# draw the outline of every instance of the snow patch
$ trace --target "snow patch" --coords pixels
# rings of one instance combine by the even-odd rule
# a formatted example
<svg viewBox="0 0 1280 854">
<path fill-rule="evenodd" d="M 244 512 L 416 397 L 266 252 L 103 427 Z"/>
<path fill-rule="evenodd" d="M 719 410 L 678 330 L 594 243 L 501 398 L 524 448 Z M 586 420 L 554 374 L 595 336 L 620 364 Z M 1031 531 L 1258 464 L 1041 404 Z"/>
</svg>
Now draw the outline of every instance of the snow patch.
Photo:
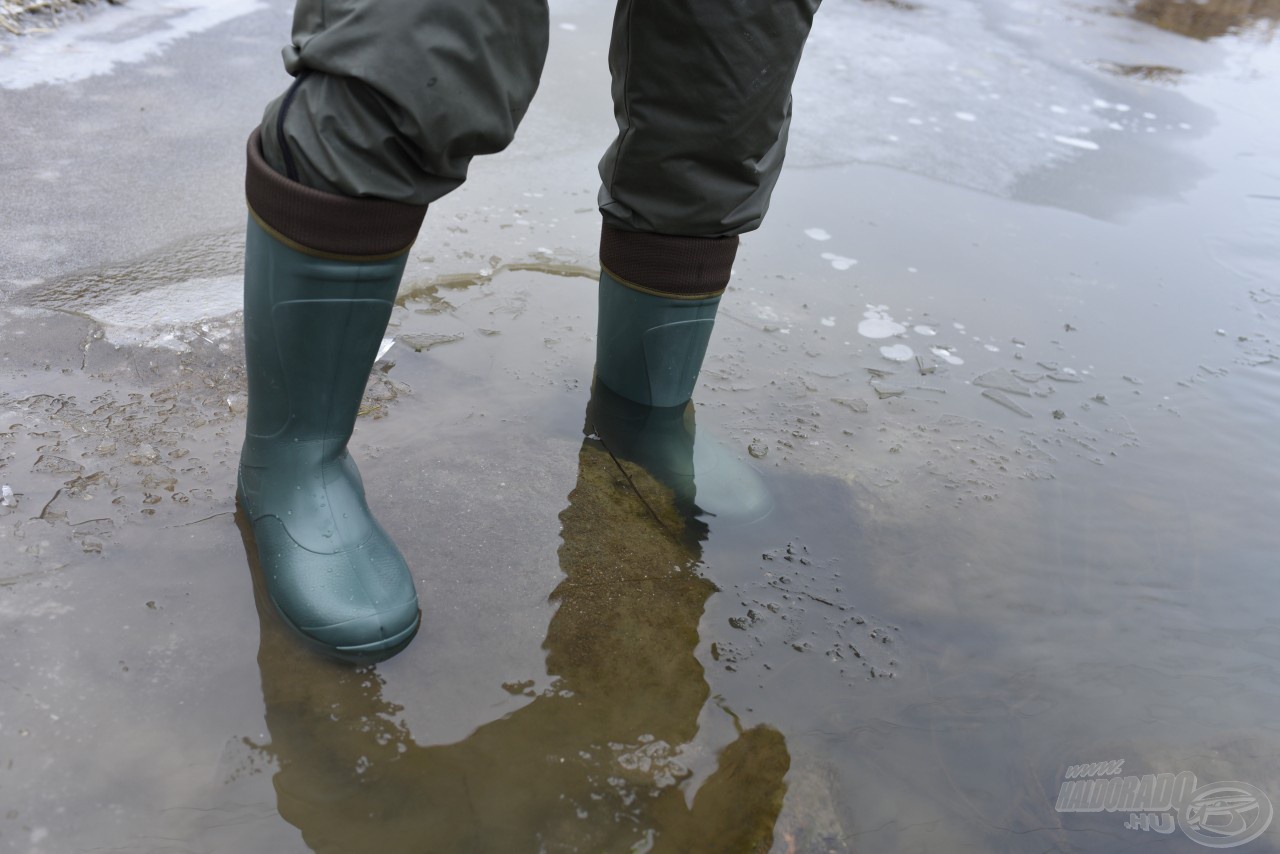
<svg viewBox="0 0 1280 854">
<path fill-rule="evenodd" d="M 21 49 L 0 57 L 0 88 L 24 89 L 43 84 L 63 84 L 111 73 L 120 65 L 138 63 L 157 56 L 179 40 L 267 7 L 263 0 L 130 0 L 130 2 L 106 9 L 81 22 L 68 23 L 48 34 L 24 39 Z"/>
</svg>

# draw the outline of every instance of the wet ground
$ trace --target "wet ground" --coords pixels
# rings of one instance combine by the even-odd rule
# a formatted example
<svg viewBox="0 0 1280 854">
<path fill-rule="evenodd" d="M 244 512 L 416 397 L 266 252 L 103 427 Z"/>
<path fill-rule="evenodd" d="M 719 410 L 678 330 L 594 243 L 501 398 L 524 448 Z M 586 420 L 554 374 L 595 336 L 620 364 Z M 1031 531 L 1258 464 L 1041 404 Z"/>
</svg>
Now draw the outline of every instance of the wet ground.
<svg viewBox="0 0 1280 854">
<path fill-rule="evenodd" d="M 640 470 L 621 471 L 583 431 L 594 349 L 595 163 L 612 131 L 604 57 L 609 11 L 582 3 L 557 3 L 547 76 L 515 146 L 474 166 L 470 183 L 429 212 L 353 442 L 376 510 L 415 566 L 425 626 L 410 650 L 375 668 L 351 670 L 302 651 L 263 606 L 232 503 L 245 400 L 238 324 L 242 143 L 263 104 L 287 83 L 276 55 L 288 32 L 287 2 L 132 0 L 38 38 L 0 40 L 0 482 L 0 852 L 726 850 L 914 852 L 1199 851 L 1205 841 L 1280 851 L 1263 795 L 1280 802 L 1280 576 L 1280 430 L 1280 50 L 1275 3 L 827 2 L 798 79 L 791 155 L 765 228 L 745 240 L 697 397 L 698 426 L 753 457 L 778 501 L 774 515 L 748 528 L 689 529 Z M 1216 813 L 1115 798 L 1094 812 L 1062 786 L 1073 765 L 1120 762 L 1086 779 L 1166 774 L 1245 784 L 1244 798 Z"/>
</svg>

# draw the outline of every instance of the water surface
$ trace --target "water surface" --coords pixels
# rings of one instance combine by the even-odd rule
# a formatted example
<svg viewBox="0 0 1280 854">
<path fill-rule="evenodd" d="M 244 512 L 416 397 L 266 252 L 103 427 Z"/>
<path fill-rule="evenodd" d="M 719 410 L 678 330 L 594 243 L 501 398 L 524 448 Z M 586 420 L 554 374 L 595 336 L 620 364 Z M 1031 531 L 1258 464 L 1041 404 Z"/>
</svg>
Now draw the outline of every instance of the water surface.
<svg viewBox="0 0 1280 854">
<path fill-rule="evenodd" d="M 1266 4 L 827 3 L 797 81 L 793 150 L 765 228 L 745 240 L 696 398 L 698 427 L 752 458 L 775 495 L 777 511 L 748 529 L 682 519 L 656 482 L 613 461 L 586 427 L 594 346 L 594 162 L 611 133 L 603 60 L 608 13 L 572 3 L 557 7 L 548 75 L 516 145 L 476 167 L 469 187 L 434 206 L 413 257 L 353 442 L 376 511 L 411 559 L 424 603 L 424 628 L 409 651 L 375 668 L 353 670 L 316 659 L 295 644 L 263 603 L 232 503 L 244 404 L 237 304 L 241 221 L 237 150 L 257 108 L 281 86 L 273 52 L 288 20 L 284 2 L 184 38 L 183 44 L 104 77 L 0 91 L 14 134 L 0 159 L 17 188 L 2 205 L 0 473 L 17 503 L 0 511 L 0 851 L 702 850 L 992 852 L 1202 850 L 1186 833 L 1125 828 L 1129 812 L 1061 812 L 1055 805 L 1070 766 L 1123 760 L 1123 774 L 1193 773 L 1199 782 L 1242 781 L 1278 801 L 1280 609 L 1274 521 L 1280 477 L 1280 127 L 1276 11 Z M 126 142 L 137 128 L 155 128 L 149 171 Z M 1280 851 L 1274 826 L 1240 850 Z M 238 80 L 235 99 L 213 83 Z"/>
</svg>

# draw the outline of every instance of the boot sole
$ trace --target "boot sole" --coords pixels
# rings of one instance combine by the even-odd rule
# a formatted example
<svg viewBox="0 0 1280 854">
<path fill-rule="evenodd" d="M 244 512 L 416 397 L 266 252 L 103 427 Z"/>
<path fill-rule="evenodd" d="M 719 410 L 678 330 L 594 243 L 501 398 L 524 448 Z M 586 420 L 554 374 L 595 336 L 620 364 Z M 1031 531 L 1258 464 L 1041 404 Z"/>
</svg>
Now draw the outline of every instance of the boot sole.
<svg viewBox="0 0 1280 854">
<path fill-rule="evenodd" d="M 416 635 L 421 625 L 421 610 L 412 626 L 389 638 L 363 645 L 339 647 L 335 647 L 322 643 L 311 637 L 289 620 L 275 600 L 268 594 L 276 613 L 293 634 L 302 640 L 308 648 L 328 658 L 353 664 L 372 664 L 391 658 L 406 648 Z"/>
</svg>

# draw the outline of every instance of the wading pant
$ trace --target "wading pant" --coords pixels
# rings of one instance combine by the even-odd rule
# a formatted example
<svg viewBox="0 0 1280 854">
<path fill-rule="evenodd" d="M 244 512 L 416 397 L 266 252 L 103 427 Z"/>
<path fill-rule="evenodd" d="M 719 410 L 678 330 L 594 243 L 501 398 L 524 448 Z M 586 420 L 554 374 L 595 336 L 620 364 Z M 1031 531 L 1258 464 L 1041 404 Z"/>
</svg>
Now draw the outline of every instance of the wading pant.
<svg viewBox="0 0 1280 854">
<path fill-rule="evenodd" d="M 291 45 L 284 50 L 285 67 L 296 78 L 292 87 L 268 106 L 261 129 L 262 154 L 273 169 L 313 189 L 422 207 L 464 183 L 470 159 L 508 146 L 537 88 L 549 39 L 546 0 L 297 0 Z M 685 267 L 681 289 L 701 293 L 725 286 L 738 235 L 760 226 L 782 165 L 791 113 L 790 88 L 819 0 L 619 0 L 609 54 L 614 110 L 619 132 L 601 160 L 599 201 L 605 236 L 620 264 L 634 266 L 664 236 L 676 238 L 672 263 Z M 703 267 L 689 282 L 688 268 Z"/>
</svg>

